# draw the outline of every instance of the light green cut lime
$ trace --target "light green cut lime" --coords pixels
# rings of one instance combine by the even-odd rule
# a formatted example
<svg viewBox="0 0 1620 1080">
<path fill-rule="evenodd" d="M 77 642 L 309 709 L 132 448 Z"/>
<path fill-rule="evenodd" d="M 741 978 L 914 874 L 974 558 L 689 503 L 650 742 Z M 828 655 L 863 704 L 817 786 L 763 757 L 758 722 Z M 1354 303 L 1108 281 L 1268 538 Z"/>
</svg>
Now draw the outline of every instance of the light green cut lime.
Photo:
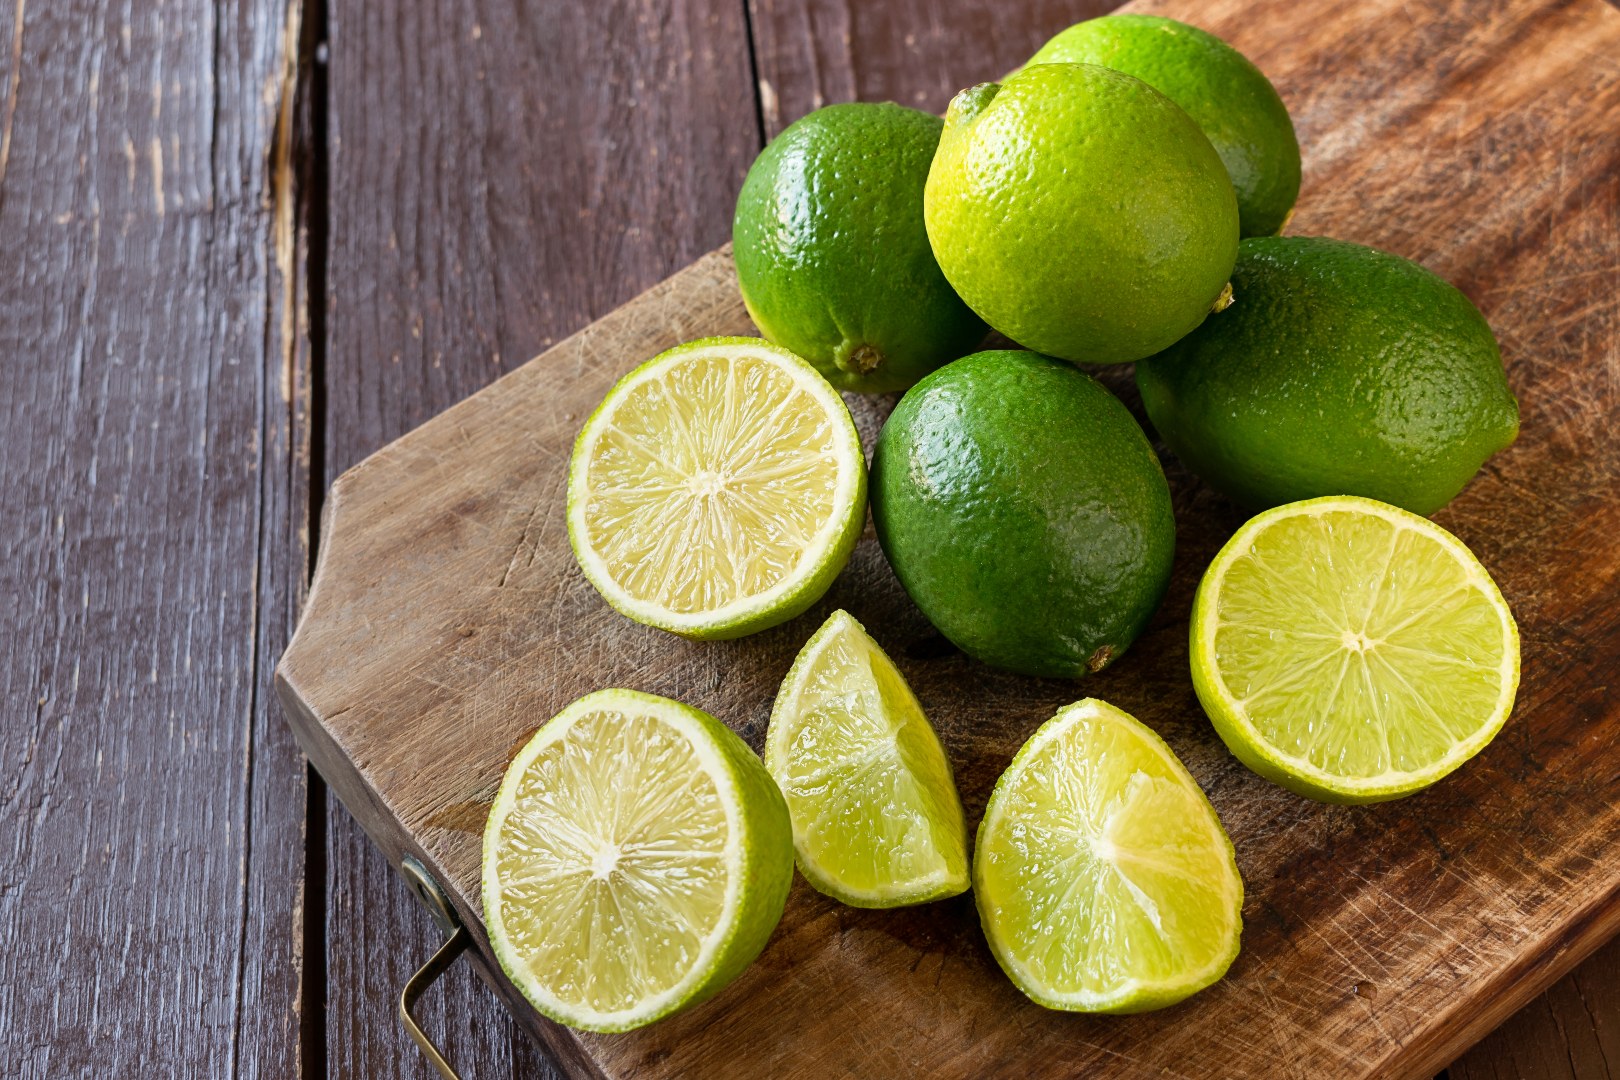
<svg viewBox="0 0 1620 1080">
<path fill-rule="evenodd" d="M 1196 693 L 1217 730 L 1234 754 L 1256 772 L 1298 793 L 1326 801 L 1350 803 L 1381 801 L 1412 793 L 1446 776 L 1490 742 L 1511 712 L 1520 672 L 1519 634 L 1509 608 L 1490 576 L 1461 541 L 1425 518 L 1368 498 L 1337 496 L 1286 504 L 1255 517 L 1238 530 L 1209 567 L 1196 594 L 1191 625 L 1191 664 Z"/>
<path fill-rule="evenodd" d="M 619 380 L 583 428 L 574 447 L 568 480 L 568 530 L 573 550 L 587 578 L 614 608 L 635 621 L 694 638 L 733 638 L 773 626 L 802 612 L 822 595 L 848 560 L 865 520 L 866 466 L 851 415 L 836 390 L 802 358 L 757 338 L 707 338 L 670 349 Z"/>
<path fill-rule="evenodd" d="M 933 900 L 965 892 L 969 885 L 964 816 L 944 748 L 899 671 L 855 619 L 842 610 L 835 612 L 803 648 L 782 685 L 772 712 L 765 750 L 766 767 L 784 793 L 790 811 L 798 867 L 814 888 L 854 907 L 891 907 Z"/>
<path fill-rule="evenodd" d="M 741 739 L 708 714 L 665 698 L 611 688 L 583 696 L 542 727 L 511 763 L 497 796 L 483 838 L 483 905 L 488 937 L 497 958 L 512 982 L 541 1013 L 573 1028 L 620 1032 L 651 1022 L 715 994 L 757 957 L 781 917 L 792 874 L 791 832 L 786 806 L 759 760 Z"/>
<path fill-rule="evenodd" d="M 1026 742 L 993 790 L 978 832 L 973 868 L 975 897 L 990 948 L 1009 977 L 1031 999 L 1048 1008 L 1087 1012 L 1132 1013 L 1171 1005 L 1221 978 L 1239 951 L 1243 886 L 1229 838 L 1199 786 L 1162 739 L 1128 714 L 1095 698 L 1064 707 Z"/>
</svg>

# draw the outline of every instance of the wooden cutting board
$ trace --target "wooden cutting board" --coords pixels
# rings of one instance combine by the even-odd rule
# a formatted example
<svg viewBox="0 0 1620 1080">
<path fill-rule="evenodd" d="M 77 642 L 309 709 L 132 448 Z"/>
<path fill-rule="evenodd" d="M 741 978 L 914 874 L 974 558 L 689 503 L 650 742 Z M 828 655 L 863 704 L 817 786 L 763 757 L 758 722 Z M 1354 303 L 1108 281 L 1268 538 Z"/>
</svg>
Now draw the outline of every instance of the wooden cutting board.
<svg viewBox="0 0 1620 1080">
<path fill-rule="evenodd" d="M 509 758 L 538 726 L 578 694 L 609 685 L 669 695 L 716 713 L 758 749 L 775 689 L 800 645 L 833 607 L 849 608 L 896 658 L 943 736 L 972 822 L 1016 747 L 1061 704 L 1089 694 L 1112 700 L 1161 732 L 1202 783 L 1234 839 L 1247 888 L 1243 952 L 1223 982 L 1172 1010 L 1130 1018 L 1090 1018 L 1044 1011 L 1021 997 L 985 949 L 969 897 L 892 913 L 843 908 L 796 881 L 783 922 L 760 960 L 715 1000 L 643 1031 L 611 1037 L 567 1032 L 537 1017 L 480 953 L 484 975 L 574 1074 L 600 1077 L 765 1076 L 1421 1077 L 1432 1073 L 1620 928 L 1620 349 L 1620 14 L 1602 3 L 1166 1 L 1137 6 L 1200 24 L 1231 40 L 1272 76 L 1296 119 L 1305 155 L 1305 187 L 1291 233 L 1335 235 L 1411 256 L 1460 285 L 1492 322 L 1523 410 L 1523 432 L 1438 519 L 1467 542 L 1501 583 L 1523 629 L 1524 675 L 1517 709 L 1495 744 L 1452 779 L 1403 802 L 1363 808 L 1322 807 L 1265 783 L 1230 758 L 1200 712 L 1187 675 L 1186 618 L 1200 571 L 1244 516 L 1167 459 L 1180 524 L 1175 578 L 1159 616 L 1123 661 L 1080 684 L 1017 678 L 966 660 L 930 628 L 899 587 L 868 530 L 850 566 L 821 604 L 788 625 L 735 643 L 694 644 L 630 623 L 610 611 L 576 570 L 564 533 L 563 486 L 568 450 L 581 422 L 618 375 L 664 348 L 699 335 L 751 333 L 726 250 L 713 253 L 347 472 L 332 487 L 309 605 L 277 674 L 283 706 L 311 760 L 392 861 L 414 854 L 441 880 L 484 950 L 478 894 L 481 825 Z M 850 399 L 868 445 L 893 399 Z M 1128 368 L 1102 376 L 1139 414 Z"/>
</svg>

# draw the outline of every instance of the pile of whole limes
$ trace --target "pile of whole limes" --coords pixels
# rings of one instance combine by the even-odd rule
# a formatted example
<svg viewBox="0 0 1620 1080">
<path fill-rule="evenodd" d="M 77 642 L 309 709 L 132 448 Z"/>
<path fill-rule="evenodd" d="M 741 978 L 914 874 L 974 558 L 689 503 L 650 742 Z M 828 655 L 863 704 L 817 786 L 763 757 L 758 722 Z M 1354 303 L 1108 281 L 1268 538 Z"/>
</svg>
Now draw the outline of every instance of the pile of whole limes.
<svg viewBox="0 0 1620 1080">
<path fill-rule="evenodd" d="M 837 104 L 800 119 L 766 147 L 746 178 L 735 215 L 734 256 L 744 302 L 766 338 L 709 337 L 673 347 L 623 375 L 582 427 L 570 460 L 565 514 L 583 576 L 627 618 L 693 639 L 730 639 L 780 625 L 816 604 L 852 555 L 870 504 L 879 541 L 907 594 L 946 637 L 980 661 L 1032 675 L 1073 678 L 1104 670 L 1132 645 L 1167 591 L 1177 534 L 1169 489 L 1154 448 L 1130 411 L 1083 366 L 1134 362 L 1143 407 L 1164 444 L 1210 486 L 1261 512 L 1237 530 L 1205 569 L 1189 614 L 1189 682 L 1217 734 L 1254 773 L 1310 798 L 1363 804 L 1411 794 L 1449 774 L 1487 745 L 1511 714 L 1521 668 L 1517 624 L 1490 575 L 1458 539 L 1427 519 L 1518 433 L 1518 413 L 1490 327 L 1457 288 L 1404 258 L 1334 239 L 1282 236 L 1301 186 L 1299 145 L 1279 95 L 1255 66 L 1215 36 L 1170 19 L 1120 14 L 1071 26 L 1005 81 L 961 91 L 943 119 L 891 104 Z M 1233 844 L 1197 781 L 1157 733 L 1101 699 L 1075 701 L 1040 726 L 1005 767 L 971 835 L 947 750 L 901 670 L 851 613 L 836 610 L 801 649 L 772 704 L 763 760 L 714 717 L 669 699 L 611 687 L 580 699 L 539 730 L 511 764 L 485 831 L 484 902 L 491 943 L 507 974 L 539 1009 L 567 1024 L 609 1032 L 637 1027 L 715 994 L 762 950 L 785 905 L 794 861 L 813 887 L 848 905 L 892 908 L 972 891 L 988 947 L 1010 979 L 1037 1004 L 1066 1011 L 1133 1012 L 1170 1005 L 1220 979 L 1239 952 L 1244 891 Z M 904 392 L 879 434 L 870 467 L 841 392 Z M 991 329 L 1022 347 L 975 351 Z"/>
<path fill-rule="evenodd" d="M 1322 495 L 1362 495 L 1426 515 L 1445 505 L 1492 454 L 1515 440 L 1519 417 L 1490 328 L 1467 298 L 1440 277 L 1396 255 L 1328 238 L 1274 235 L 1290 220 L 1301 181 L 1300 149 L 1283 101 L 1259 69 L 1215 35 L 1167 18 L 1117 14 L 1080 23 L 1055 37 L 1013 76 L 959 92 L 943 120 L 893 103 L 826 106 L 789 126 L 759 157 L 744 182 L 734 222 L 734 255 L 745 304 L 766 337 L 807 359 L 844 391 L 907 391 L 882 431 L 871 467 L 871 502 L 879 539 L 906 591 L 949 640 L 983 661 L 1025 673 L 1069 677 L 1100 669 L 1124 653 L 1156 607 L 1168 582 L 1175 536 L 1168 489 L 1150 444 L 1125 407 L 1081 368 L 1134 361 L 1144 409 L 1166 445 L 1208 484 L 1256 510 Z M 974 352 L 987 326 L 1030 351 Z"/>
</svg>

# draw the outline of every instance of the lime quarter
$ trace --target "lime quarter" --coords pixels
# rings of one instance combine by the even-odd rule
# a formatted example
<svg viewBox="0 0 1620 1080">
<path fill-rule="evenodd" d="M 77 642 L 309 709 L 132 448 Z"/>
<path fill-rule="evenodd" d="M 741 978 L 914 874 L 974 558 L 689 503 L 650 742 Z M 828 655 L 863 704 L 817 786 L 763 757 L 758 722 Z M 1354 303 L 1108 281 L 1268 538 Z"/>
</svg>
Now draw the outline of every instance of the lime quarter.
<svg viewBox="0 0 1620 1080">
<path fill-rule="evenodd" d="M 766 767 L 784 793 L 790 811 L 798 868 L 816 889 L 855 907 L 892 907 L 953 896 L 969 888 L 964 816 L 944 748 L 898 669 L 853 617 L 841 610 L 834 613 L 803 648 L 782 685 L 772 712 L 765 748 Z"/>
<path fill-rule="evenodd" d="M 1202 790 L 1161 738 L 1134 718 L 1101 700 L 1085 699 L 1064 708 L 1030 737 L 995 786 L 978 832 L 973 871 L 975 898 L 991 951 L 1013 982 L 1031 999 L 1048 1008 L 1087 1012 L 1132 1013 L 1171 1005 L 1221 978 L 1239 951 L 1243 887 L 1230 841 Z"/>
</svg>

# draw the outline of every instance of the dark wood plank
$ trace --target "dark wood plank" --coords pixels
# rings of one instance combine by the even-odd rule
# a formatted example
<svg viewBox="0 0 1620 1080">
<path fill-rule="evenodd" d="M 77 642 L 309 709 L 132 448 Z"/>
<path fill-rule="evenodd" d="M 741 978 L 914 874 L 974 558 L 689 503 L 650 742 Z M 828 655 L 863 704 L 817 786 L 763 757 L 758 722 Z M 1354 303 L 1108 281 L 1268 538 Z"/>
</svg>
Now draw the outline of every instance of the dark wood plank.
<svg viewBox="0 0 1620 1080">
<path fill-rule="evenodd" d="M 1585 963 L 1490 1034 L 1450 1067 L 1450 1080 L 1613 1080 L 1620 1075 L 1620 939 L 1595 952 Z"/>
<path fill-rule="evenodd" d="M 10 1076 L 295 1076 L 298 1063 L 298 916 L 304 767 L 267 692 L 271 661 L 287 637 L 300 580 L 297 528 L 301 516 L 272 241 L 275 197 L 269 167 L 283 62 L 285 5 L 174 0 L 162 5 L 14 1 L 0 13 L 0 365 L 0 552 L 0 622 L 8 634 L 0 656 L 0 941 L 0 1069 Z"/>
<path fill-rule="evenodd" d="M 1077 21 L 1105 13 L 1119 6 L 1120 0 L 1024 0 L 1018 3 L 972 0 L 944 5 L 921 0 L 875 3 L 856 0 L 748 0 L 756 52 L 760 95 L 767 134 L 773 136 L 789 123 L 823 105 L 849 101 L 889 101 L 942 114 L 955 92 L 979 82 L 994 80 L 1023 64 L 1053 34 Z"/>
<path fill-rule="evenodd" d="M 726 239 L 735 193 L 759 145 L 741 0 L 688 0 L 602 4 L 484 0 L 465 5 L 387 4 L 329 0 L 330 235 L 326 367 L 326 479 Z M 334 1076 L 429 1076 L 428 1066 L 400 1029 L 393 1012 L 397 988 L 437 943 L 429 920 L 344 809 L 333 800 L 328 826 L 328 1054 Z M 467 1076 L 544 1075 L 539 1049 L 516 1033 L 511 1017 L 462 967 L 424 1001 L 430 1031 L 447 1037 L 447 1053 Z"/>
<path fill-rule="evenodd" d="M 1620 917 L 1612 862 L 1620 841 L 1613 729 L 1620 719 L 1603 673 L 1613 664 L 1617 460 L 1604 434 L 1620 411 L 1614 374 L 1617 175 L 1609 133 L 1620 107 L 1620 25 L 1597 3 L 1469 5 L 1439 1 L 1303 8 L 1278 0 L 1198 9 L 1274 75 L 1313 147 L 1299 227 L 1381 244 L 1423 260 L 1462 283 L 1495 322 L 1528 417 L 1523 438 L 1443 516 L 1491 565 L 1516 608 L 1527 639 L 1525 682 L 1515 725 L 1469 768 L 1423 795 L 1378 808 L 1327 808 L 1289 797 L 1235 765 L 1214 740 L 1185 683 L 1185 611 L 1198 570 L 1241 516 L 1172 467 L 1184 542 L 1166 609 L 1129 658 L 1087 685 L 1158 727 L 1204 784 L 1235 838 L 1250 891 L 1244 953 L 1226 980 L 1176 1011 L 1121 1020 L 1057 1016 L 1024 1003 L 993 971 L 962 904 L 895 913 L 853 913 L 800 889 L 763 960 L 708 1004 L 633 1036 L 577 1039 L 610 1074 L 643 1076 L 753 1069 L 774 1073 L 985 1072 L 1019 1054 L 1024 1071 L 1181 1069 L 1223 1074 L 1417 1076 L 1438 1067 L 1598 944 Z M 336 487 L 316 587 L 279 683 L 306 744 L 390 857 L 418 852 L 451 884 L 464 918 L 477 917 L 478 821 L 512 747 L 573 693 L 624 680 L 710 708 L 757 742 L 774 683 L 817 615 L 844 604 L 893 644 L 951 751 L 971 817 L 1017 742 L 1075 687 L 1002 677 L 959 659 L 909 651 L 929 633 L 868 542 L 817 613 L 746 642 L 702 647 L 636 628 L 609 614 L 573 571 L 552 505 L 577 418 L 621 370 L 674 339 L 746 326 L 722 251 L 349 471 Z M 858 403 L 868 433 L 881 416 L 880 403 Z"/>
</svg>

